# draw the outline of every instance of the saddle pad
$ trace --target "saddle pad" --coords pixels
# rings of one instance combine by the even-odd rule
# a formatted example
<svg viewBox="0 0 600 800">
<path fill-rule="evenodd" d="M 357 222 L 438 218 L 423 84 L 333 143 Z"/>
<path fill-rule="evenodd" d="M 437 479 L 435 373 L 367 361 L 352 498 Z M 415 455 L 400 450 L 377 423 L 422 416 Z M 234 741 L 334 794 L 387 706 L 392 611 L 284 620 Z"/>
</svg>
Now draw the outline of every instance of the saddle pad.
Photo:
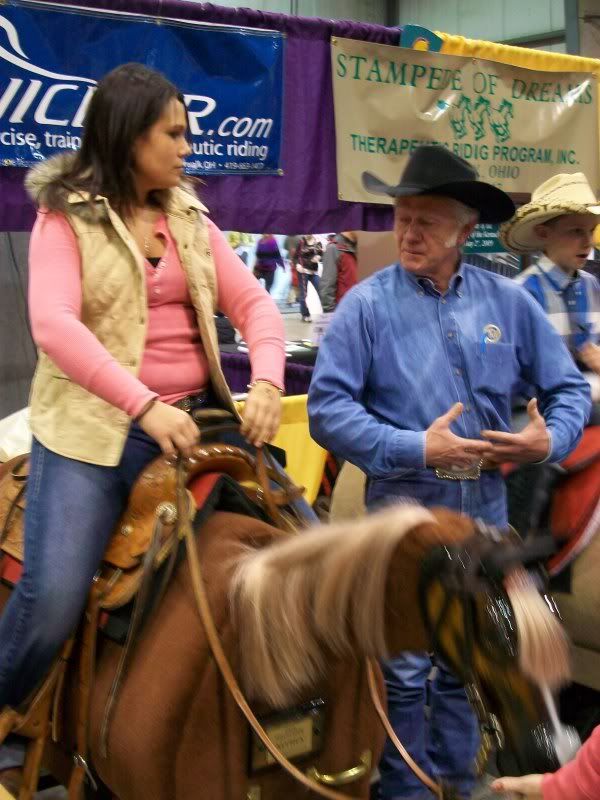
<svg viewBox="0 0 600 800">
<path fill-rule="evenodd" d="M 0 558 L 0 580 L 10 586 L 14 586 L 20 579 L 22 571 L 22 564 L 7 553 Z"/>
<path fill-rule="evenodd" d="M 553 535 L 561 547 L 558 553 L 549 560 L 548 568 L 551 575 L 556 575 L 566 566 L 585 548 L 600 529 L 600 426 L 586 428 L 581 442 L 577 448 L 561 465 L 569 474 L 558 486 L 553 500 L 551 522 Z"/>
</svg>

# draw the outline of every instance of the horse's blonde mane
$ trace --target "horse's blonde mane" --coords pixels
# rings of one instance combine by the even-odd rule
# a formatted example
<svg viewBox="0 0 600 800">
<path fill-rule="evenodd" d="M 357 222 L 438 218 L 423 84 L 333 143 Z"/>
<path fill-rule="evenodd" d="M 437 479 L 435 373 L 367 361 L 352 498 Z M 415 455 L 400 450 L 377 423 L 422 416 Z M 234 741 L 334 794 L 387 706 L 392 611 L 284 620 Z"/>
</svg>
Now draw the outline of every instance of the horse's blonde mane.
<svg viewBox="0 0 600 800">
<path fill-rule="evenodd" d="M 385 585 L 389 563 L 396 546 L 403 537 L 417 525 L 433 521 L 432 513 L 413 504 L 399 505 L 351 523 L 346 522 L 319 527 L 261 550 L 253 551 L 242 558 L 232 581 L 233 616 L 239 633 L 244 673 L 244 685 L 253 696 L 267 699 L 272 706 L 281 707 L 291 702 L 300 690 L 312 685 L 325 671 L 326 649 L 337 655 L 354 655 L 357 649 L 361 654 L 381 658 L 387 657 L 384 633 Z"/>
<path fill-rule="evenodd" d="M 571 680 L 571 666 L 569 642 L 566 634 L 556 615 L 552 613 L 550 609 L 529 575 L 523 568 L 518 568 L 509 575 L 505 582 L 508 596 L 512 606 L 519 638 L 519 662 L 522 672 L 531 680 L 541 686 L 547 686 L 551 689 L 557 689 Z"/>
<path fill-rule="evenodd" d="M 325 672 L 327 653 L 345 657 L 387 658 L 385 635 L 385 594 L 387 575 L 393 553 L 404 536 L 419 525 L 438 521 L 433 513 L 417 505 L 397 505 L 357 521 L 321 526 L 258 550 L 251 550 L 239 560 L 231 585 L 232 616 L 238 632 L 243 674 L 242 681 L 249 694 L 278 708 L 293 703 L 301 691 L 314 685 Z M 562 627 L 524 571 L 518 568 L 505 582 L 514 613 L 519 637 L 519 661 L 522 671 L 535 683 L 556 687 L 567 680 L 570 672 L 568 643 Z M 414 615 L 415 607 L 404 611 Z"/>
</svg>

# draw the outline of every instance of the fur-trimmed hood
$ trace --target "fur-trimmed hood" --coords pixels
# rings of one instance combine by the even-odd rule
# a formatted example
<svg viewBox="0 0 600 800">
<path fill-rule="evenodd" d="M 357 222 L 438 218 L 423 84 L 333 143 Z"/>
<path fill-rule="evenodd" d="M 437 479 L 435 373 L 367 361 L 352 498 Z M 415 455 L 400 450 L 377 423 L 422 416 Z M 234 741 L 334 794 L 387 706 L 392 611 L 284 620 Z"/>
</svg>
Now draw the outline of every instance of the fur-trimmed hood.
<svg viewBox="0 0 600 800">
<path fill-rule="evenodd" d="M 38 207 L 48 206 L 48 190 L 51 185 L 61 180 L 70 170 L 76 154 L 67 153 L 54 156 L 40 163 L 28 171 L 25 177 L 24 184 L 29 195 Z M 65 189 L 65 204 L 67 193 Z"/>
<path fill-rule="evenodd" d="M 26 190 L 37 206 L 76 215 L 89 221 L 97 221 L 106 217 L 108 202 L 105 197 L 99 196 L 92 198 L 85 192 L 72 192 L 64 183 L 65 177 L 70 173 L 76 153 L 61 153 L 42 162 L 28 171 L 24 183 Z M 193 185 L 190 181 L 183 180 L 177 189 L 156 192 L 156 196 L 165 211 L 186 211 L 193 209 L 199 212 L 207 212 L 206 208 L 197 198 Z M 50 194 L 50 187 L 59 189 L 54 195 L 55 200 L 51 203 Z"/>
</svg>

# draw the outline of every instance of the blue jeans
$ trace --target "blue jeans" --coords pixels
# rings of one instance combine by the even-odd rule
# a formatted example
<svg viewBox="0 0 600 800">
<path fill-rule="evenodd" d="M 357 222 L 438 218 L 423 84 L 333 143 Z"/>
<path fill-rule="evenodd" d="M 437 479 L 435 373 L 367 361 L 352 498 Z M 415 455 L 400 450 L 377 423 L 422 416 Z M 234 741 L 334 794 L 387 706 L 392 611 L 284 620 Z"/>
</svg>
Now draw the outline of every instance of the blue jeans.
<svg viewBox="0 0 600 800">
<path fill-rule="evenodd" d="M 428 775 L 446 781 L 458 789 L 465 798 L 469 797 L 475 782 L 473 763 L 479 747 L 479 733 L 477 723 L 460 682 L 439 659 L 433 659 L 426 653 L 406 652 L 382 665 L 388 696 L 388 713 L 392 726 L 409 753 Z M 388 738 L 380 763 L 380 796 L 382 800 L 427 795 L 427 790 L 406 764 Z M 437 668 L 435 678 L 427 681 L 434 662 Z M 429 718 L 425 718 L 426 703 L 430 709 Z"/>
<path fill-rule="evenodd" d="M 76 626 L 84 608 L 89 590 L 110 536 L 125 506 L 131 488 L 140 471 L 161 452 L 157 444 L 133 422 L 118 467 L 105 467 L 85 463 L 58 455 L 33 439 L 27 493 L 27 512 L 25 516 L 25 560 L 21 579 L 12 594 L 0 619 L 0 709 L 6 705 L 16 706 L 23 702 L 45 675 L 64 643 Z"/>
<path fill-rule="evenodd" d="M 469 797 L 475 782 L 473 763 L 479 744 L 478 725 L 460 682 L 439 659 L 433 659 L 426 653 L 406 652 L 382 665 L 388 696 L 388 712 L 393 728 L 411 755 L 428 775 L 448 781 L 465 797 Z M 403 497 L 415 499 L 425 506 L 441 505 L 505 528 L 507 524 L 506 495 L 503 481 L 498 472 L 483 472 L 479 481 L 455 481 L 438 479 L 431 469 L 421 470 L 406 470 L 394 477 L 368 481 L 366 495 L 367 506 L 371 510 Z M 380 764 L 380 800 L 429 796 L 426 789 L 388 740 Z M 437 668 L 435 678 L 427 681 L 434 663 Z M 431 709 L 427 720 L 425 713 L 426 704 Z"/>
<path fill-rule="evenodd" d="M 319 277 L 317 273 L 311 274 L 307 274 L 298 272 L 298 276 L 300 293 L 299 297 L 300 305 L 300 311 L 303 318 L 310 316 L 308 308 L 306 304 L 307 286 L 310 281 L 318 293 L 319 288 Z"/>
</svg>

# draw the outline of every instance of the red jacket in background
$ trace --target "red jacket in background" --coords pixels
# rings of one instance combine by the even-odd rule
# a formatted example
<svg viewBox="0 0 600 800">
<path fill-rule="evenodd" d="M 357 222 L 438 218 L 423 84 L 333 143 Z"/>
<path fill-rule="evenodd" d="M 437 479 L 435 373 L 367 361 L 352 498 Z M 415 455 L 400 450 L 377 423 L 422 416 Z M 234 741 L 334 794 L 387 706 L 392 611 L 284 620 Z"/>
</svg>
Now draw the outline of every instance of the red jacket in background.
<svg viewBox="0 0 600 800">
<path fill-rule="evenodd" d="M 321 303 L 324 311 L 332 311 L 339 303 L 343 297 L 358 281 L 357 259 L 355 253 L 357 244 L 338 233 L 333 241 L 327 246 L 323 260 L 323 271 L 319 288 Z"/>
</svg>

